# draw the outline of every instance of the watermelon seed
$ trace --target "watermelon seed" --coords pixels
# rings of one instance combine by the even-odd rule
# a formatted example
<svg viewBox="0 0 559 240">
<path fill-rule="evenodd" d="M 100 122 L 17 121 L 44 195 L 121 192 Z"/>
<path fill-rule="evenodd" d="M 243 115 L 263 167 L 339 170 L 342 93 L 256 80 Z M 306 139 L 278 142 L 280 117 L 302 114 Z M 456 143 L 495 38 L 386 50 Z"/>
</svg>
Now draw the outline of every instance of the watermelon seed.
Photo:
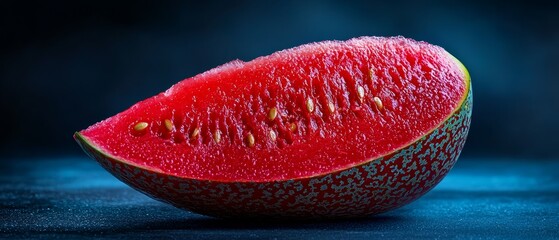
<svg viewBox="0 0 559 240">
<path fill-rule="evenodd" d="M 334 113 L 335 109 L 335 105 L 331 102 L 328 103 L 328 108 L 330 112 L 330 113 Z"/>
<path fill-rule="evenodd" d="M 277 136 L 274 130 L 270 130 L 269 136 L 270 134 L 270 138 L 272 141 L 276 141 L 277 137 Z"/>
<path fill-rule="evenodd" d="M 142 131 L 148 127 L 148 123 L 144 122 L 140 122 L 138 123 L 134 126 L 134 130 L 139 132 Z"/>
<path fill-rule="evenodd" d="M 314 104 L 312 100 L 313 99 L 307 98 L 306 103 L 306 107 L 308 111 L 312 113 L 314 110 Z"/>
<path fill-rule="evenodd" d="M 253 135 L 250 132 L 247 136 L 247 142 L 249 147 L 253 147 L 255 143 L 255 139 Z"/>
<path fill-rule="evenodd" d="M 379 110 L 383 109 L 383 104 L 380 98 L 378 97 L 374 97 L 373 100 L 374 101 L 376 105 Z"/>
<path fill-rule="evenodd" d="M 364 88 L 362 86 L 358 86 L 357 90 L 358 94 L 358 96 L 361 102 L 363 101 L 363 99 L 365 92 Z"/>
<path fill-rule="evenodd" d="M 289 130 L 292 132 L 294 132 L 296 130 L 297 126 L 296 124 L 292 122 L 289 126 Z"/>
<path fill-rule="evenodd" d="M 268 117 L 270 121 L 272 121 L 277 117 L 278 111 L 277 113 L 277 109 L 278 108 L 274 107 L 272 108 L 271 108 L 268 114 Z"/>
<path fill-rule="evenodd" d="M 200 132 L 200 128 L 198 127 L 194 129 L 191 135 L 191 139 L 192 137 L 193 139 L 197 137 L 198 136 Z"/>
<path fill-rule="evenodd" d="M 173 127 L 173 125 L 171 121 L 172 120 L 166 119 L 164 121 L 165 128 L 169 131 L 172 131 Z"/>
<path fill-rule="evenodd" d="M 220 130 L 216 130 L 213 135 L 214 140 L 216 143 L 220 143 L 221 139 L 221 132 Z"/>
</svg>

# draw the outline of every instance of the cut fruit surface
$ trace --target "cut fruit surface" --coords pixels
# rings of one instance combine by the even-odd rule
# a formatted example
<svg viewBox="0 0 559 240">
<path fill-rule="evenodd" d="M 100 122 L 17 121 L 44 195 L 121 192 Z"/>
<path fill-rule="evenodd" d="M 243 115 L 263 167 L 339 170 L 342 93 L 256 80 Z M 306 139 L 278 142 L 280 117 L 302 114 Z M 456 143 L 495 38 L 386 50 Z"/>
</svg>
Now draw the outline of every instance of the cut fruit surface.
<svg viewBox="0 0 559 240">
<path fill-rule="evenodd" d="M 79 133 L 100 151 L 133 164 L 176 176 L 221 181 L 263 181 L 292 179 L 323 174 L 357 165 L 390 153 L 412 143 L 434 129 L 455 112 L 465 98 L 468 88 L 465 73 L 452 57 L 439 47 L 402 38 L 371 38 L 365 37 L 342 42 L 335 41 L 310 44 L 280 52 L 248 62 L 235 61 L 181 82 L 163 93 L 138 103 L 129 109 Z"/>
<path fill-rule="evenodd" d="M 331 41 L 309 44 L 279 52 L 247 62 L 234 61 L 178 83 L 166 91 L 136 104 L 130 108 L 75 134 L 75 138 L 85 151 L 111 173 L 132 187 L 154 198 L 194 212 L 221 217 L 303 217 L 317 218 L 352 217 L 383 212 L 406 204 L 420 197 L 439 183 L 455 163 L 464 145 L 471 120 L 472 98 L 469 73 L 459 61 L 440 47 L 403 38 L 362 37 L 345 41 Z"/>
</svg>

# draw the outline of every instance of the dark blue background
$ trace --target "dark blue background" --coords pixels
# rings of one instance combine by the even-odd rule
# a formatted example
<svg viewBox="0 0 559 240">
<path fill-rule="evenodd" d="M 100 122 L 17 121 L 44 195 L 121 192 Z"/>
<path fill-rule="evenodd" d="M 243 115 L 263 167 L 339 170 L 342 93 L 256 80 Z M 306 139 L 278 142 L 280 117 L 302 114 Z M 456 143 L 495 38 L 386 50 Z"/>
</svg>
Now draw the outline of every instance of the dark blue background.
<svg viewBox="0 0 559 240">
<path fill-rule="evenodd" d="M 0 1 L 0 238 L 81 238 L 100 237 L 116 239 L 146 237 L 157 239 L 184 238 L 246 239 L 263 238 L 345 239 L 350 238 L 405 239 L 415 237 L 434 239 L 464 238 L 545 239 L 559 237 L 559 137 L 559 5 L 551 1 L 361 1 L 315 1 L 43 1 Z M 414 203 L 381 215 L 344 221 L 282 222 L 253 222 L 218 220 L 179 210 L 147 197 L 118 181 L 84 154 L 71 137 L 74 132 L 122 111 L 138 101 L 163 91 L 176 82 L 237 58 L 245 61 L 283 49 L 310 42 L 335 39 L 343 40 L 364 35 L 389 36 L 400 35 L 440 45 L 457 57 L 468 67 L 473 80 L 474 108 L 471 131 L 462 156 L 455 167 L 439 186 Z"/>
<path fill-rule="evenodd" d="M 3 1 L 0 5 L 1 32 L 0 85 L 1 120 L 0 149 L 1 156 L 83 155 L 71 137 L 74 132 L 121 111 L 138 101 L 163 91 L 176 82 L 237 58 L 245 61 L 283 49 L 314 41 L 336 39 L 343 40 L 364 35 L 387 36 L 401 35 L 439 45 L 455 55 L 468 67 L 473 80 L 474 108 L 471 132 L 464 152 L 464 156 L 501 156 L 541 158 L 557 158 L 559 103 L 559 9 L 556 3 L 532 1 L 525 3 L 505 1 L 443 1 L 439 2 L 397 1 L 164 1 L 72 1 L 39 2 Z"/>
</svg>

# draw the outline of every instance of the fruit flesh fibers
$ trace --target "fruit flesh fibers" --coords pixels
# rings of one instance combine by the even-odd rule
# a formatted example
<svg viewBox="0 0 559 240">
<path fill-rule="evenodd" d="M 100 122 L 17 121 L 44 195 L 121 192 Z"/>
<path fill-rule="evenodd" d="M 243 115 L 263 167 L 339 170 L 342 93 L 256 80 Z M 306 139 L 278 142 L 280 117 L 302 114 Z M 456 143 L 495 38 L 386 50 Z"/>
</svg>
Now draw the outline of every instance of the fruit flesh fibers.
<svg viewBox="0 0 559 240">
<path fill-rule="evenodd" d="M 122 113 L 94 125 L 79 133 L 90 143 L 105 153 L 130 164 L 179 177 L 220 181 L 247 181 L 258 182 L 302 178 L 319 175 L 351 167 L 393 152 L 414 142 L 441 124 L 460 106 L 468 91 L 466 74 L 455 60 L 440 47 L 403 38 L 377 38 L 365 37 L 342 42 L 325 42 L 305 45 L 246 62 L 233 62 L 180 82 L 165 92 L 137 104 Z M 144 131 L 135 131 L 134 126 L 141 121 L 150 124 Z M 272 108 L 277 108 L 277 116 L 271 121 L 269 114 Z M 173 124 L 172 130 L 167 130 L 165 122 L 168 118 Z M 252 147 L 247 141 L 249 134 L 255 139 Z M 271 130 L 277 135 L 274 141 L 270 136 Z M 381 107 L 375 97 L 383 103 Z"/>
</svg>

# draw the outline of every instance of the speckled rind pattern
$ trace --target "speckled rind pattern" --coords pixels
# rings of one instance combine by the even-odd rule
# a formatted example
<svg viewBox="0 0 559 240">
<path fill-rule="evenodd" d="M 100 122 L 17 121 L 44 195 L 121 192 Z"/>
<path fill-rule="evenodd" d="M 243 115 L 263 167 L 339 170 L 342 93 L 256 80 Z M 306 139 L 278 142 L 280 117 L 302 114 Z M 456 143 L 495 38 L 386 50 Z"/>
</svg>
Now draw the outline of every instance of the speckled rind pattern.
<svg viewBox="0 0 559 240">
<path fill-rule="evenodd" d="M 455 163 L 464 145 L 471 121 L 472 95 L 470 88 L 468 95 L 460 108 L 439 127 L 413 144 L 390 155 L 344 170 L 310 178 L 268 182 L 220 182 L 180 178 L 163 174 L 127 164 L 103 153 L 87 143 L 84 139 L 77 137 L 78 142 L 86 152 L 107 170 L 123 182 L 151 197 L 184 209 L 211 216 L 224 217 L 273 217 L 332 218 L 360 216 L 379 213 L 400 207 L 422 196 L 442 180 Z"/>
</svg>

